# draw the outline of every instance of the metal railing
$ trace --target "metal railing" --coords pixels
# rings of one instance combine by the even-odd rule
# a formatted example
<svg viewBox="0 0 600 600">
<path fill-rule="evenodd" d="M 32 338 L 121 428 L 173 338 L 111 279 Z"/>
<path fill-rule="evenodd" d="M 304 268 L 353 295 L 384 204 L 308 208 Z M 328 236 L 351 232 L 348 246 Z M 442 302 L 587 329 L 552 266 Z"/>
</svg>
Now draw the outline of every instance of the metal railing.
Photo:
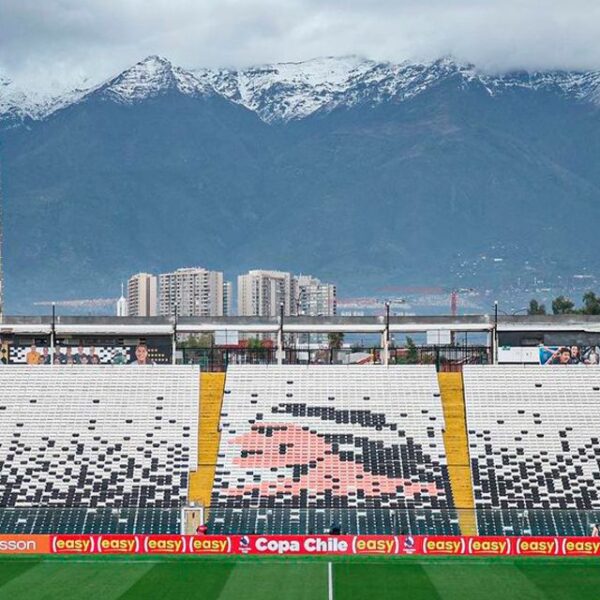
<svg viewBox="0 0 600 600">
<path fill-rule="evenodd" d="M 416 346 L 408 348 L 390 348 L 390 364 L 434 364 L 438 371 L 461 371 L 463 364 L 489 364 L 491 360 L 491 349 L 486 346 Z M 277 348 L 222 348 L 216 347 L 188 347 L 180 348 L 183 364 L 197 364 L 205 371 L 225 371 L 229 365 L 250 364 L 278 364 Z M 302 348 L 284 348 L 283 364 L 303 364 L 332 365 L 355 364 L 383 364 L 383 349 L 379 347 L 356 347 L 339 349 L 327 348 L 306 349 Z"/>
<path fill-rule="evenodd" d="M 209 534 L 325 534 L 333 531 L 345 534 L 443 535 L 476 534 L 487 536 L 582 536 L 597 535 L 600 524 L 600 510 L 540 509 L 504 509 L 486 508 L 468 509 L 446 508 L 335 508 L 327 507 L 293 508 L 254 507 L 227 508 L 216 507 L 203 509 Z M 198 523 L 199 507 L 162 509 L 158 508 L 91 508 L 28 507 L 26 508 L 0 508 L 0 534 L 106 534 L 110 533 L 131 534 L 180 534 L 186 514 L 195 514 L 195 520 L 186 523 L 186 530 L 193 533 Z"/>
</svg>

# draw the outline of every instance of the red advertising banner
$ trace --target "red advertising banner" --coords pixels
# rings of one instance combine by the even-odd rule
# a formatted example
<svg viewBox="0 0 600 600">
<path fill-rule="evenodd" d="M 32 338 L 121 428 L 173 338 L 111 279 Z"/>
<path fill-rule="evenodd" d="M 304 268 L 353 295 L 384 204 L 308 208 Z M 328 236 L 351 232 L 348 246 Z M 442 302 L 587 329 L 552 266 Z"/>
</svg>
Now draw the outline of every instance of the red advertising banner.
<svg viewBox="0 0 600 600">
<path fill-rule="evenodd" d="M 0 535 L 0 554 L 96 554 L 215 555 L 274 555 L 285 556 L 314 555 L 379 555 L 400 556 L 405 555 L 452 556 L 600 556 L 600 537 L 522 537 L 437 536 L 315 535 L 304 536 L 216 535 L 193 536 L 173 535 L 108 535 Z"/>
</svg>

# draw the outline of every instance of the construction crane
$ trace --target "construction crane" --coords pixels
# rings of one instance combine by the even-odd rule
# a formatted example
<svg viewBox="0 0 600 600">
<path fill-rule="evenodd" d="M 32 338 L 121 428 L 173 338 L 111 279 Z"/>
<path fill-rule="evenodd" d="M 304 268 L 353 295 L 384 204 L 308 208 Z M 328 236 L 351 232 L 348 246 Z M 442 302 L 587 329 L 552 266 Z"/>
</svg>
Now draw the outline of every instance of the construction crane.
<svg viewBox="0 0 600 600">
<path fill-rule="evenodd" d="M 448 288 L 436 286 L 387 286 L 379 290 L 379 292 L 386 292 L 421 295 L 443 295 L 450 292 L 450 314 L 457 317 L 460 294 L 474 292 L 473 288 L 453 288 L 449 290 Z"/>
</svg>

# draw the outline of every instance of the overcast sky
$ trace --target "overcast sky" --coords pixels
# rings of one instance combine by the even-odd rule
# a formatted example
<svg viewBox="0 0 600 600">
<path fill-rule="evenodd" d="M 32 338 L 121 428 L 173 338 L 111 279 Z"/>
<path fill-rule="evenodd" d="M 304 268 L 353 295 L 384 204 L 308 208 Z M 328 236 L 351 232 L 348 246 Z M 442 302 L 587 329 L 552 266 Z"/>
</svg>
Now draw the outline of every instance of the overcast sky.
<svg viewBox="0 0 600 600">
<path fill-rule="evenodd" d="M 448 55 L 473 63 L 485 70 L 558 68 L 575 69 L 600 68 L 600 0 L 0 0 L 0 72 L 22 86 L 47 88 L 51 84 L 61 87 L 79 83 L 85 79 L 89 85 L 114 74 L 150 54 L 159 54 L 184 67 L 245 66 L 256 63 L 303 60 L 317 56 L 355 54 L 386 60 L 426 60 Z"/>
</svg>

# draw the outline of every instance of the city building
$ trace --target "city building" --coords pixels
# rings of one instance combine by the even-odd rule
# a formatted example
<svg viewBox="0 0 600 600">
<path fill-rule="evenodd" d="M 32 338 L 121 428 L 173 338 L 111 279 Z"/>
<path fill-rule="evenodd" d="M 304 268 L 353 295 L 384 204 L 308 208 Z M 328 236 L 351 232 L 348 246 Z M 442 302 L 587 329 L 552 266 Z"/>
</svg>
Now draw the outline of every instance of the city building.
<svg viewBox="0 0 600 600">
<path fill-rule="evenodd" d="M 291 273 L 278 271 L 264 270 L 251 270 L 246 274 L 238 276 L 237 305 L 239 316 L 260 316 L 271 317 L 280 315 L 280 304 L 283 303 L 284 315 L 295 314 L 295 280 Z"/>
<path fill-rule="evenodd" d="M 223 316 L 231 316 L 233 313 L 233 296 L 232 283 L 229 281 L 225 281 L 223 284 Z"/>
<path fill-rule="evenodd" d="M 329 283 L 323 283 L 318 279 L 309 275 L 299 275 L 296 280 L 296 288 L 297 292 L 296 301 L 296 309 L 295 314 L 301 315 L 320 316 L 333 316 L 337 314 L 337 305 L 336 286 Z"/>
<path fill-rule="evenodd" d="M 116 312 L 118 317 L 128 317 L 128 302 L 124 295 L 124 286 L 121 282 L 121 295 L 116 304 Z"/>
<path fill-rule="evenodd" d="M 182 268 L 172 272 L 159 275 L 159 315 L 176 315 L 181 317 L 190 316 L 224 316 L 224 298 L 226 289 L 223 279 L 223 273 L 218 271 L 211 271 L 198 267 L 193 268 Z"/>
<path fill-rule="evenodd" d="M 158 315 L 157 307 L 158 303 L 158 297 L 157 276 L 146 273 L 139 273 L 134 275 L 128 280 L 127 291 L 128 316 L 149 317 Z"/>
</svg>

